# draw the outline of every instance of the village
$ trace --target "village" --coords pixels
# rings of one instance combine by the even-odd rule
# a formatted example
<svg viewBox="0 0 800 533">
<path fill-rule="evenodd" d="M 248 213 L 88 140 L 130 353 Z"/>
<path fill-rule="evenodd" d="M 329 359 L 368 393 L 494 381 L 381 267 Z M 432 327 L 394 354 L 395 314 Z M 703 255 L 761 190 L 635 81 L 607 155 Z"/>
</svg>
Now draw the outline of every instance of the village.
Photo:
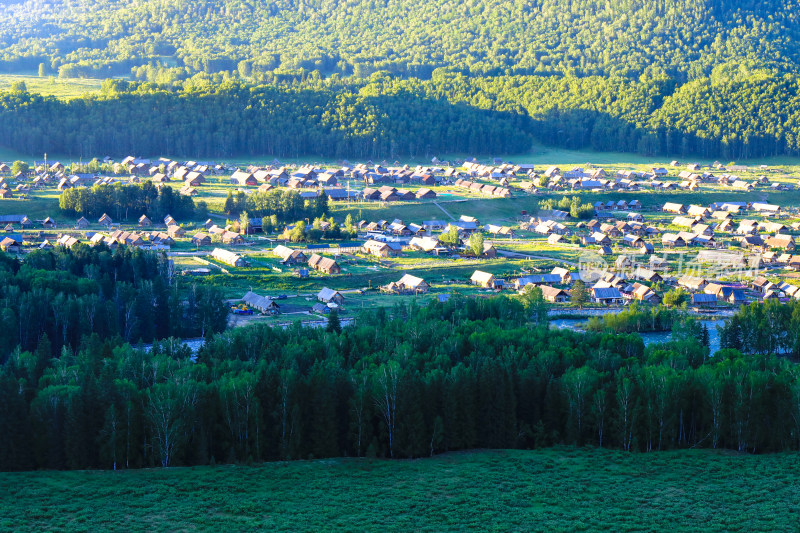
<svg viewBox="0 0 800 533">
<path fill-rule="evenodd" d="M 368 307 L 390 307 L 402 302 L 503 293 L 523 293 L 536 286 L 554 309 L 619 309 L 631 303 L 680 305 L 696 313 L 711 314 L 756 300 L 800 298 L 800 255 L 794 254 L 800 222 L 795 195 L 797 178 L 779 168 L 697 163 L 631 168 L 567 167 L 492 162 L 432 160 L 429 166 L 373 164 L 285 165 L 277 161 L 261 166 L 138 158 L 130 156 L 117 163 L 108 158 L 98 163 L 105 173 L 76 172 L 61 163 L 35 162 L 31 171 L 12 174 L 9 164 L 0 166 L 0 224 L 2 250 L 24 258 L 31 250 L 82 245 L 131 246 L 165 253 L 185 283 L 210 283 L 222 288 L 231 305 L 231 323 L 314 321 L 334 310 L 343 315 Z M 67 189 L 119 184 L 125 186 L 149 181 L 158 188 L 166 186 L 207 206 L 203 218 L 152 220 L 145 215 L 126 219 L 109 212 L 96 219 L 66 217 L 58 208 L 58 194 Z M 304 202 L 327 196 L 330 220 L 278 224 L 264 229 L 261 217 L 244 221 L 223 212 L 229 193 L 248 195 L 283 190 L 297 191 Z M 332 231 L 348 223 L 354 230 L 349 238 L 330 238 Z M 310 229 L 318 230 L 319 239 L 304 238 Z"/>
</svg>

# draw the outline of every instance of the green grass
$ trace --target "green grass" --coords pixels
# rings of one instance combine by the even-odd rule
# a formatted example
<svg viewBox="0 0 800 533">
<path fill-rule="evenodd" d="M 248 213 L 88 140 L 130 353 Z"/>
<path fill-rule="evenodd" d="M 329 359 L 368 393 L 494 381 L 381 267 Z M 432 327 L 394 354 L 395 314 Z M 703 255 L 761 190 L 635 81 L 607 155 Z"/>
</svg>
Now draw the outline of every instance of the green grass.
<svg viewBox="0 0 800 533">
<path fill-rule="evenodd" d="M 58 223 L 64 223 L 73 226 L 78 217 L 72 217 L 68 219 L 62 216 L 59 206 L 59 193 L 54 189 L 43 191 L 32 191 L 28 193 L 28 198 L 24 199 L 20 198 L 19 193 L 15 193 L 16 198 L 6 199 L 0 199 L 0 215 L 8 215 L 23 214 L 28 216 L 32 220 L 41 220 L 49 216 L 53 218 Z"/>
<path fill-rule="evenodd" d="M 451 282 L 466 284 L 475 270 L 483 270 L 502 277 L 518 275 L 524 269 L 528 270 L 547 261 L 502 258 L 490 259 L 463 259 L 459 260 L 431 257 L 419 252 L 411 252 L 395 258 L 386 259 L 380 266 L 375 258 L 363 256 L 345 256 L 339 260 L 343 273 L 336 275 L 327 275 L 311 269 L 309 278 L 301 279 L 292 274 L 297 267 L 282 266 L 278 259 L 268 254 L 256 254 L 247 256 L 251 264 L 249 267 L 225 267 L 231 275 L 220 274 L 215 271 L 209 276 L 189 279 L 186 283 L 201 283 L 219 287 L 227 298 L 239 298 L 249 290 L 271 295 L 283 294 L 315 294 L 324 287 L 342 290 L 369 288 L 374 289 L 400 279 L 405 272 L 421 277 L 431 284 L 434 293 L 449 293 L 454 287 Z M 374 293 L 368 293 L 364 296 L 348 295 L 348 306 L 352 308 L 374 305 L 393 305 L 398 296 L 383 296 L 376 299 Z M 179 263 L 179 269 L 196 268 L 201 265 L 183 258 Z M 273 267 L 280 268 L 282 272 L 274 271 Z"/>
<path fill-rule="evenodd" d="M 453 453 L 433 458 L 403 461 L 355 459 L 335 459 L 258 465 L 121 471 L 40 472 L 0 474 L 0 489 L 6 496 L 0 504 L 0 529 L 12 531 L 78 530 L 172 531 L 176 530 L 357 531 L 660 531 L 791 531 L 797 528 L 800 505 L 800 486 L 795 482 L 800 472 L 796 455 L 785 454 L 757 456 L 698 450 L 643 454 L 632 454 L 592 449 L 561 448 L 536 451 L 488 451 Z"/>
<path fill-rule="evenodd" d="M 596 165 L 612 165 L 631 169 L 643 167 L 658 166 L 667 167 L 672 160 L 678 160 L 684 168 L 687 163 L 694 162 L 704 165 L 709 165 L 718 159 L 691 156 L 667 155 L 646 156 L 632 153 L 602 152 L 587 150 L 571 150 L 534 143 L 527 152 L 515 154 L 502 154 L 478 156 L 474 154 L 442 154 L 436 156 L 442 161 L 448 161 L 463 160 L 469 157 L 475 157 L 480 163 L 492 164 L 494 157 L 517 163 L 529 163 L 545 165 L 562 165 L 583 166 L 589 163 Z M 790 166 L 800 166 L 800 157 L 778 156 L 734 161 L 738 164 L 745 164 L 753 166 L 762 164 Z M 430 158 L 422 157 L 415 158 L 403 158 L 401 162 L 410 164 L 431 165 Z M 731 161 L 719 159 L 725 165 Z"/>
<path fill-rule="evenodd" d="M 8 91 L 15 82 L 24 82 L 27 88 L 28 92 L 49 96 L 54 96 L 65 99 L 86 94 L 99 93 L 103 80 L 101 79 L 87 78 L 74 78 L 40 77 L 31 75 L 11 74 L 2 74 L 0 77 L 0 90 Z"/>
<path fill-rule="evenodd" d="M 589 163 L 596 165 L 609 165 L 621 168 L 642 169 L 657 166 L 667 167 L 672 160 L 678 160 L 684 169 L 686 164 L 694 162 L 704 165 L 709 165 L 717 159 L 691 156 L 669 155 L 646 156 L 632 153 L 602 152 L 587 150 L 571 150 L 534 143 L 526 153 L 482 155 L 461 153 L 437 154 L 438 160 L 453 162 L 475 156 L 480 163 L 493 164 L 494 157 L 498 157 L 504 161 L 539 164 L 544 166 L 559 165 L 583 166 Z M 762 164 L 800 167 L 800 157 L 779 156 L 736 161 L 736 163 L 754 166 Z M 341 160 L 321 158 L 317 156 L 287 159 L 278 158 L 283 164 L 321 164 L 334 165 L 341 164 Z M 273 162 L 274 155 L 265 154 L 248 157 L 234 157 L 228 161 L 235 164 L 248 164 L 254 162 Z M 400 164 L 431 166 L 431 158 L 427 156 L 399 157 Z M 385 163 L 394 165 L 394 160 L 387 158 Z M 176 159 L 193 159 L 195 158 L 182 156 Z M 360 162 L 355 159 L 349 158 L 350 163 Z M 725 165 L 731 161 L 719 159 Z M 164 154 L 158 154 L 154 157 L 159 157 Z"/>
</svg>

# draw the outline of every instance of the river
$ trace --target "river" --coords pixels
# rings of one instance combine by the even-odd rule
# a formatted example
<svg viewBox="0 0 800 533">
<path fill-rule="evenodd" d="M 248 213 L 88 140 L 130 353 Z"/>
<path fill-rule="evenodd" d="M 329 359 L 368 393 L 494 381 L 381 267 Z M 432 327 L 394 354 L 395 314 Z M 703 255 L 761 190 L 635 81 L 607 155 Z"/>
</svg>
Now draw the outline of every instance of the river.
<svg viewBox="0 0 800 533">
<path fill-rule="evenodd" d="M 717 327 L 725 323 L 725 319 L 712 320 L 706 319 L 699 322 L 706 326 L 709 332 L 709 339 L 710 353 L 713 354 L 720 349 L 720 335 Z M 574 330 L 575 331 L 583 331 L 583 327 L 587 323 L 587 319 L 583 318 L 559 318 L 550 320 L 551 327 Z M 639 333 L 644 342 L 645 346 L 656 343 L 662 343 L 670 340 L 672 333 L 668 331 L 666 332 L 647 332 Z"/>
</svg>

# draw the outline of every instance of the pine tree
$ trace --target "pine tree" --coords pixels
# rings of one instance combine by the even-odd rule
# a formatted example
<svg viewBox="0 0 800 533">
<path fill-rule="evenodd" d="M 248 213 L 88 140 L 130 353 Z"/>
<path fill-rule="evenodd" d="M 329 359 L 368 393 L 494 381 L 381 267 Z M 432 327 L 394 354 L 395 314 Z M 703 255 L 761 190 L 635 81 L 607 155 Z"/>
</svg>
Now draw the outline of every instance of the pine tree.
<svg viewBox="0 0 800 533">
<path fill-rule="evenodd" d="M 337 310 L 334 309 L 330 311 L 327 321 L 326 331 L 331 332 L 337 333 L 337 334 L 341 333 L 342 328 Z"/>
<path fill-rule="evenodd" d="M 585 285 L 582 281 L 578 280 L 574 284 L 570 294 L 572 303 L 581 307 L 588 301 L 588 296 L 587 291 Z"/>
</svg>

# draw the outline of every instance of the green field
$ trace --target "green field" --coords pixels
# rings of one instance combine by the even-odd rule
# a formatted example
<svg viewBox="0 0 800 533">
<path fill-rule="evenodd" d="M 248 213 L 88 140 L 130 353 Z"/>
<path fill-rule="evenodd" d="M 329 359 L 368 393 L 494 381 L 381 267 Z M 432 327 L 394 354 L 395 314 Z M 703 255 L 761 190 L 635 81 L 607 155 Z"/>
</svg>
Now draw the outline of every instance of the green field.
<svg viewBox="0 0 800 533">
<path fill-rule="evenodd" d="M 55 96 L 61 98 L 69 98 L 89 94 L 98 93 L 103 80 L 94 78 L 74 78 L 40 77 L 32 75 L 12 74 L 2 74 L 0 77 L 0 90 L 9 90 L 15 82 L 24 82 L 29 92 L 49 96 Z"/>
<path fill-rule="evenodd" d="M 434 458 L 404 461 L 353 459 L 334 459 L 258 465 L 123 471 L 32 472 L 0 474 L 0 487 L 6 496 L 0 504 L 0 529 L 18 531 L 68 530 L 183 531 L 195 530 L 370 531 L 433 531 L 456 530 L 505 531 L 795 531 L 800 517 L 800 486 L 796 481 L 800 471 L 796 454 L 755 456 L 699 450 L 642 454 L 632 454 L 592 449 L 561 448 L 538 451 L 491 451 L 452 453 Z"/>
</svg>

